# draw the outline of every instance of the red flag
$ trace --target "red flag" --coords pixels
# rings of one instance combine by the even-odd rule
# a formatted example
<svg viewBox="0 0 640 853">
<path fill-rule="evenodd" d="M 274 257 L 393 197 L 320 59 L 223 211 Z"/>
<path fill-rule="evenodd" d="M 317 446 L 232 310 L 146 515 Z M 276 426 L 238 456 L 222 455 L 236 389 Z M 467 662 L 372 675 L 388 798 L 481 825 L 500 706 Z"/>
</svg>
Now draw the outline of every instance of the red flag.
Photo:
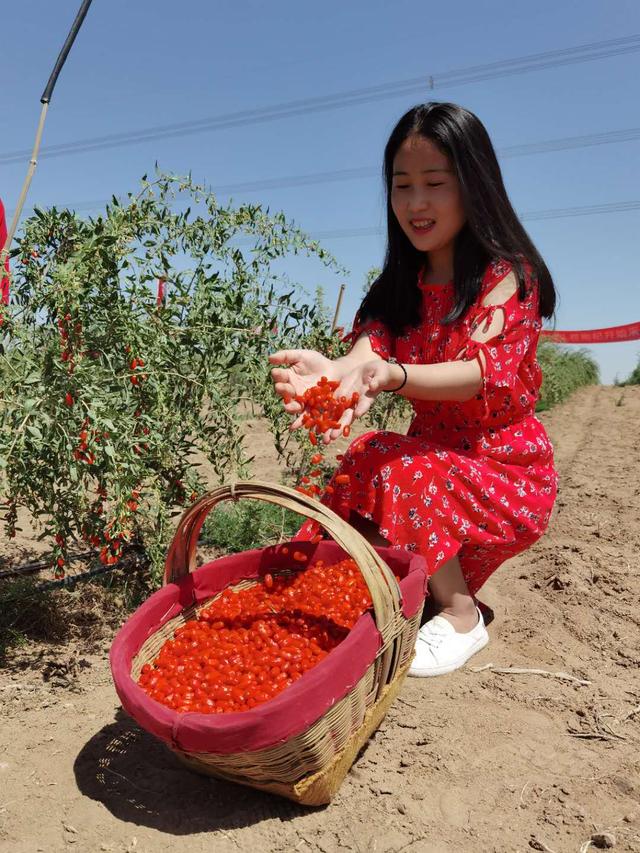
<svg viewBox="0 0 640 853">
<path fill-rule="evenodd" d="M 4 207 L 0 198 L 0 253 L 4 247 L 7 237 L 7 231 Z M 0 282 L 0 302 L 8 305 L 9 297 L 9 279 L 3 276 Z M 8 274 L 9 271 L 9 260 L 7 255 L 4 266 Z"/>
</svg>

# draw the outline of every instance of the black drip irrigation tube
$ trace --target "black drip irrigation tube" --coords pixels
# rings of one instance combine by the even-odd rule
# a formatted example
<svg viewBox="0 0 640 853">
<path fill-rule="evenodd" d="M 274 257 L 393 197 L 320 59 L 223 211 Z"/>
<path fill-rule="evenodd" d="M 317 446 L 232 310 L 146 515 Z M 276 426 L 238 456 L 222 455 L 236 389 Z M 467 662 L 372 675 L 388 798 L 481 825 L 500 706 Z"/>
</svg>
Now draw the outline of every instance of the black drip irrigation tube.
<svg viewBox="0 0 640 853">
<path fill-rule="evenodd" d="M 77 583 L 87 581 L 98 576 L 104 575 L 119 569 L 123 569 L 130 570 L 135 567 L 138 567 L 147 561 L 138 555 L 131 558 L 126 558 L 112 565 L 97 564 L 95 567 L 77 575 L 65 576 L 65 578 L 51 581 L 47 581 L 37 585 L 36 589 L 43 592 L 58 588 L 74 588 Z"/>
<path fill-rule="evenodd" d="M 78 583 L 121 569 L 130 569 L 147 563 L 147 559 L 132 549 L 124 557 L 116 563 L 111 565 L 103 565 L 96 560 L 92 568 L 85 572 L 73 575 L 66 575 L 64 578 L 40 583 L 35 586 L 35 591 L 46 591 L 58 588 L 73 588 Z M 41 561 L 28 563 L 5 570 L 0 571 L 0 581 L 30 576 L 51 568 L 51 561 Z M 96 551 L 87 551 L 68 556 L 68 562 L 87 558 L 95 555 Z"/>
<path fill-rule="evenodd" d="M 6 579 L 22 577 L 37 573 L 51 567 L 50 561 L 39 561 L 37 562 L 27 563 L 4 570 L 0 570 L 0 581 Z M 72 555 L 67 558 L 69 562 L 80 559 L 84 559 L 93 555 L 95 551 L 87 551 Z"/>
<path fill-rule="evenodd" d="M 70 31 L 57 59 L 53 70 L 47 83 L 40 100 L 42 104 L 49 103 L 51 99 L 59 74 L 66 61 L 67 57 L 87 13 L 91 4 L 92 0 L 83 0 L 81 6 L 73 23 Z"/>
</svg>

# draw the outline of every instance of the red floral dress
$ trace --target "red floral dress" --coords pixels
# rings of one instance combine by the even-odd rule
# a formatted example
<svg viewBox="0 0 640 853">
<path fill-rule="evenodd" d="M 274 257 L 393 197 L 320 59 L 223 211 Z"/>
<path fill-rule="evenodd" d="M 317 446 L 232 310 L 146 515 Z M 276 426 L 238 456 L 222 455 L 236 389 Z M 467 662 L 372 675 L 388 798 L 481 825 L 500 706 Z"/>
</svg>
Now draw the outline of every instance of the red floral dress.
<svg viewBox="0 0 640 853">
<path fill-rule="evenodd" d="M 331 482 L 335 492 L 321 499 L 347 520 L 352 511 L 372 521 L 393 547 L 421 554 L 427 559 L 431 574 L 457 554 L 469 589 L 473 595 L 505 560 L 529 548 L 547 529 L 557 490 L 552 444 L 534 414 L 542 377 L 535 353 L 541 327 L 537 281 L 528 274 L 525 297 L 521 302 L 517 291 L 503 305 L 483 306 L 484 297 L 513 269 L 508 262 L 497 260 L 487 267 L 478 299 L 463 318 L 448 326 L 440 322 L 453 306 L 453 286 L 418 283 L 423 295 L 421 324 L 395 339 L 380 321 L 354 327 L 350 339 L 366 330 L 374 351 L 384 358 L 394 356 L 404 364 L 425 364 L 478 358 L 484 381 L 479 393 L 467 402 L 410 400 L 415 414 L 406 435 L 388 431 L 372 431 L 352 441 Z M 470 340 L 474 330 L 491 322 L 495 311 L 504 311 L 503 332 L 485 343 Z M 314 522 L 305 522 L 296 538 L 309 539 L 318 531 Z M 350 474 L 349 485 L 335 484 L 336 474 Z"/>
</svg>

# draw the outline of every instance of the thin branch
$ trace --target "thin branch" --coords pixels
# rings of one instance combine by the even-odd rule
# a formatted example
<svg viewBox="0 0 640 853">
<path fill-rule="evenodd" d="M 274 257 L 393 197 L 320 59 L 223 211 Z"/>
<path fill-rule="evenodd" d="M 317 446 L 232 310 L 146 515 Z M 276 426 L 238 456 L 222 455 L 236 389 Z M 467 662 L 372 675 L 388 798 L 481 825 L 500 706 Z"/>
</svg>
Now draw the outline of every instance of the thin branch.
<svg viewBox="0 0 640 853">
<path fill-rule="evenodd" d="M 10 458 L 17 441 L 19 437 L 23 432 L 26 425 L 37 407 L 42 401 L 41 399 L 36 401 L 36 405 L 32 409 L 25 417 L 20 425 L 17 430 L 15 436 L 11 445 L 5 458 L 5 466 Z"/>
<path fill-rule="evenodd" d="M 489 663 L 481 667 L 471 668 L 471 671 L 476 673 L 489 670 L 497 674 L 514 675 L 526 675 L 530 674 L 544 676 L 568 681 L 582 685 L 590 685 L 592 681 L 578 678 L 562 671 L 554 672 L 541 669 L 531 668 L 505 668 L 495 667 L 493 663 Z"/>
<path fill-rule="evenodd" d="M 611 741 L 617 739 L 616 737 L 600 731 L 578 732 L 569 730 L 568 734 L 572 737 L 583 739 Z"/>
</svg>

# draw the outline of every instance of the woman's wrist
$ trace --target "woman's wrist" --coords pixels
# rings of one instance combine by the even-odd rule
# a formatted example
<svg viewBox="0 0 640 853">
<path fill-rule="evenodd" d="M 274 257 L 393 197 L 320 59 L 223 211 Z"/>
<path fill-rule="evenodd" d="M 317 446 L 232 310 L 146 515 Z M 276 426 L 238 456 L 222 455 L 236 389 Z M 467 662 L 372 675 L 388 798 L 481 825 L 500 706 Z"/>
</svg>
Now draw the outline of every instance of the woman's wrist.
<svg viewBox="0 0 640 853">
<path fill-rule="evenodd" d="M 346 355 L 332 361 L 338 372 L 338 378 L 341 380 L 352 371 L 363 364 L 362 360 L 349 355 Z"/>
<path fill-rule="evenodd" d="M 381 390 L 388 392 L 400 391 L 406 384 L 407 380 L 407 371 L 405 367 L 394 359 L 388 361 L 389 374 L 388 379 Z"/>
</svg>

